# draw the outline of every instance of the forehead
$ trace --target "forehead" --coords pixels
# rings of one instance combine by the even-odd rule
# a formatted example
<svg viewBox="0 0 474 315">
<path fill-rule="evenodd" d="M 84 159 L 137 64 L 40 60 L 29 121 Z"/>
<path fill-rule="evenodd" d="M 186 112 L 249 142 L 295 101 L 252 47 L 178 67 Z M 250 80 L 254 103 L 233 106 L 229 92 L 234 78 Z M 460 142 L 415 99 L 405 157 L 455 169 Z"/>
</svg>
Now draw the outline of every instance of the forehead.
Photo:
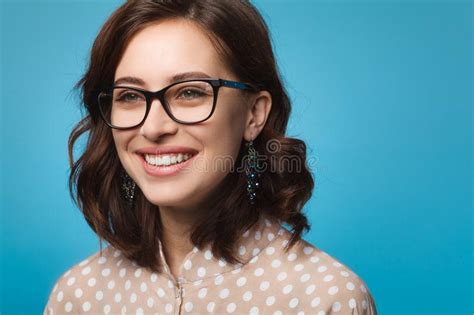
<svg viewBox="0 0 474 315">
<path fill-rule="evenodd" d="M 148 26 L 133 36 L 126 48 L 116 70 L 114 80 L 121 77 L 128 76 L 141 78 L 146 84 L 145 88 L 158 89 L 169 83 L 169 78 L 177 73 L 190 72 L 203 72 L 211 76 L 222 77 L 230 77 L 223 61 L 207 34 L 193 22 L 182 19 L 172 19 L 158 22 Z"/>
</svg>

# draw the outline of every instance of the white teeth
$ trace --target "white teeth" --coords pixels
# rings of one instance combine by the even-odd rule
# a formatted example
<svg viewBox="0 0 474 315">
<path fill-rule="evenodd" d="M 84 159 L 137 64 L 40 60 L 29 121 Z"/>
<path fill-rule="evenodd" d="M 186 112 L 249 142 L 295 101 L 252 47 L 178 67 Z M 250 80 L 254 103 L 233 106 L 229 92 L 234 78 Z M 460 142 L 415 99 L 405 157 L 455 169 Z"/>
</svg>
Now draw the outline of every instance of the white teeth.
<svg viewBox="0 0 474 315">
<path fill-rule="evenodd" d="M 192 155 L 187 153 L 178 153 L 180 154 L 176 154 L 158 155 L 160 156 L 155 155 L 145 154 L 145 159 L 148 164 L 159 166 L 166 166 L 175 164 L 180 163 L 189 159 Z"/>
</svg>

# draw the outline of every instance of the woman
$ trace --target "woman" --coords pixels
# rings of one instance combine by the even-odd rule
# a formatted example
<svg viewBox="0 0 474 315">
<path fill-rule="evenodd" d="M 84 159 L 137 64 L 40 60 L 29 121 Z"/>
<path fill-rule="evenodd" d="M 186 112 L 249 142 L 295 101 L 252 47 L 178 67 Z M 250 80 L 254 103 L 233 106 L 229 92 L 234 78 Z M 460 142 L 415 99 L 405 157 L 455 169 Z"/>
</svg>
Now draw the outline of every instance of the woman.
<svg viewBox="0 0 474 315">
<path fill-rule="evenodd" d="M 88 70 L 76 86 L 81 91 L 87 114 L 70 135 L 69 150 L 71 167 L 70 184 L 71 193 L 91 227 L 101 240 L 100 250 L 69 269 L 56 281 L 44 310 L 45 314 L 73 313 L 228 314 L 300 314 L 307 313 L 376 314 L 375 304 L 366 283 L 346 266 L 300 237 L 310 226 L 301 209 L 311 195 L 314 184 L 311 174 L 306 167 L 306 146 L 301 140 L 285 137 L 291 104 L 278 74 L 266 25 L 259 13 L 248 1 L 188 0 L 184 1 L 138 0 L 127 2 L 114 12 L 102 28 L 93 45 Z M 72 156 L 74 142 L 86 131 L 89 137 L 84 153 L 76 162 Z M 110 245 L 102 250 L 102 239 Z M 282 225 L 289 225 L 291 232 Z"/>
</svg>

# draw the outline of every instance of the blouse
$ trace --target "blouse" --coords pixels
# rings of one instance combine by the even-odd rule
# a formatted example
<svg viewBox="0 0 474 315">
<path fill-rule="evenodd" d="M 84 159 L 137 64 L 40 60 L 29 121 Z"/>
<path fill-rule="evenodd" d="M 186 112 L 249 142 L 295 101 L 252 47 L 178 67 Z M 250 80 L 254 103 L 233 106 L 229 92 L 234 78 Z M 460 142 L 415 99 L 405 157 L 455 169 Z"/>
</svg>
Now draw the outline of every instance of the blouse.
<svg viewBox="0 0 474 315">
<path fill-rule="evenodd" d="M 200 251 L 196 246 L 187 255 L 180 266 L 177 278 L 171 273 L 163 253 L 161 240 L 159 244 L 159 254 L 164 264 L 164 273 L 151 272 L 123 256 L 121 252 L 110 245 L 79 262 L 60 275 L 53 286 L 43 313 L 52 315 L 68 313 L 103 314 L 279 314 L 357 314 L 376 315 L 377 311 L 373 297 L 366 283 L 347 266 L 325 252 L 301 238 L 289 251 L 284 250 L 292 234 L 276 219 L 264 216 L 258 222 L 242 234 L 238 243 L 238 255 L 244 261 L 233 265 L 213 256 L 209 245 Z"/>
</svg>

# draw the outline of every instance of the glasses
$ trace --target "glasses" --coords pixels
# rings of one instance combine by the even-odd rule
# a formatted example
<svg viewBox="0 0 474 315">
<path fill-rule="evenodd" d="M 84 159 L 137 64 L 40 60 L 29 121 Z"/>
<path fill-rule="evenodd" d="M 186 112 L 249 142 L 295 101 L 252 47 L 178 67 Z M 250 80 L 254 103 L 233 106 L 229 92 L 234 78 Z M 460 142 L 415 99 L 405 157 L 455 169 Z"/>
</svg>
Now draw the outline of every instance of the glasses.
<svg viewBox="0 0 474 315">
<path fill-rule="evenodd" d="M 256 91 L 256 88 L 251 85 L 246 83 L 220 79 L 192 79 L 173 83 L 156 92 L 147 91 L 136 87 L 120 86 L 114 86 L 108 90 L 101 92 L 98 96 L 98 102 L 100 113 L 102 118 L 109 127 L 117 129 L 129 129 L 134 128 L 142 124 L 146 119 L 150 110 L 152 102 L 155 98 L 159 99 L 169 117 L 175 121 L 182 124 L 194 124 L 202 122 L 210 118 L 215 110 L 219 88 L 224 87 L 246 90 Z"/>
</svg>

